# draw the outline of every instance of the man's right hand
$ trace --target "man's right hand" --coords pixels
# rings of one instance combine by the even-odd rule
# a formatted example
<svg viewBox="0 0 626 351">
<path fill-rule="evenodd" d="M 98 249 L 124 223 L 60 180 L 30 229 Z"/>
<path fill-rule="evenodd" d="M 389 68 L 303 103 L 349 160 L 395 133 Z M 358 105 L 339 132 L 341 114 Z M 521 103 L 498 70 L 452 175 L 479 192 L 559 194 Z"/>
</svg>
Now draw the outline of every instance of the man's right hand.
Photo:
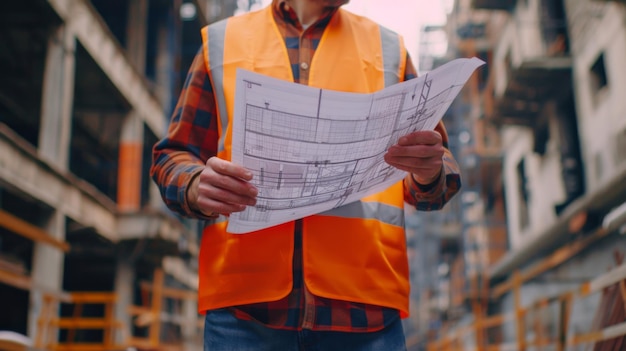
<svg viewBox="0 0 626 351">
<path fill-rule="evenodd" d="M 256 197 L 259 191 L 248 181 L 252 180 L 252 173 L 243 167 L 228 161 L 215 157 L 211 157 L 206 163 L 204 170 L 197 176 L 193 180 L 189 187 L 187 196 L 189 205 L 193 210 L 198 211 L 207 216 L 212 216 L 218 214 L 228 215 L 233 212 L 240 212 L 245 210 L 246 206 L 254 206 L 256 203 Z"/>
</svg>

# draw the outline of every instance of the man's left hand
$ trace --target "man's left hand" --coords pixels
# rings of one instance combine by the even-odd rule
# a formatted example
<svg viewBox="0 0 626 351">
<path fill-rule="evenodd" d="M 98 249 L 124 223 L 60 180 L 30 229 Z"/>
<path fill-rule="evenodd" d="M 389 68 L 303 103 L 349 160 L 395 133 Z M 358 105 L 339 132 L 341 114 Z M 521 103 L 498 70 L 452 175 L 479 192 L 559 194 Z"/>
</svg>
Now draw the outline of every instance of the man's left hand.
<svg viewBox="0 0 626 351">
<path fill-rule="evenodd" d="M 445 150 L 442 141 L 441 135 L 435 131 L 416 131 L 400 138 L 397 144 L 390 147 L 384 157 L 385 161 L 390 165 L 397 168 L 411 173 L 415 181 L 422 185 L 427 185 L 432 183 L 438 179 L 441 173 L 443 164 L 443 157 Z"/>
</svg>

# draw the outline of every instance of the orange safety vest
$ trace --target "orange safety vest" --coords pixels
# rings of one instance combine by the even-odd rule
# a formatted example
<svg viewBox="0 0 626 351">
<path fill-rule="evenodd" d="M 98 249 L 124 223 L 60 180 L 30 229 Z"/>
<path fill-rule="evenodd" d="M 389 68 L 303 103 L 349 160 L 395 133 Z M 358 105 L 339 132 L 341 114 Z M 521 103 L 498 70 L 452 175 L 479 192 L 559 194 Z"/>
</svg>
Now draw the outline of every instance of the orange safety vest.
<svg viewBox="0 0 626 351">
<path fill-rule="evenodd" d="M 385 191 L 333 210 L 303 219 L 303 272 L 305 285 L 313 294 L 323 297 L 395 308 L 408 317 L 409 295 L 408 266 L 404 226 L 403 183 L 399 182 Z M 199 258 L 199 311 L 224 307 L 279 300 L 292 290 L 292 261 L 294 249 L 294 222 L 246 234 L 230 234 L 226 232 L 227 218 L 221 217 L 204 229 Z M 285 44 L 269 6 L 263 10 L 227 19 L 205 27 L 202 31 L 205 60 L 212 81 L 217 104 L 219 136 L 218 156 L 229 161 L 231 157 L 232 123 L 237 69 L 241 68 L 293 82 L 293 76 Z M 341 9 L 332 17 L 311 62 L 309 85 L 320 88 L 359 93 L 371 93 L 402 80 L 406 64 L 406 50 L 399 35 L 367 19 Z"/>
</svg>

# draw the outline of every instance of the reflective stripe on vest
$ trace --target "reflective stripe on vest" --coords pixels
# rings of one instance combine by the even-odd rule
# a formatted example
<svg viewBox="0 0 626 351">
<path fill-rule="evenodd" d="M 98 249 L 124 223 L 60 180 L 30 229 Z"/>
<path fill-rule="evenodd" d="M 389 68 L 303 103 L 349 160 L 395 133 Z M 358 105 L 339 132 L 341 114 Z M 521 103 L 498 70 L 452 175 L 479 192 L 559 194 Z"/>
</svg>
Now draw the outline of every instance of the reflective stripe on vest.
<svg viewBox="0 0 626 351">
<path fill-rule="evenodd" d="M 385 191 L 367 197 L 359 201 L 303 219 L 302 233 L 304 284 L 314 295 L 395 308 L 404 316 L 408 316 L 408 267 L 404 229 L 403 184 L 398 182 Z M 287 295 L 292 287 L 292 266 L 295 224 L 291 222 L 249 234 L 235 235 L 226 232 L 227 218 L 221 217 L 204 229 L 199 260 L 199 309 L 204 310 L 251 303 L 277 300 Z M 288 81 L 294 81 L 284 40 L 272 16 L 271 6 L 262 10 L 214 23 L 202 30 L 206 65 L 211 78 L 217 106 L 219 137 L 218 157 L 230 160 L 236 70 L 241 68 Z M 309 85 L 319 88 L 359 93 L 372 93 L 402 80 L 406 65 L 406 50 L 399 35 L 366 19 L 340 9 L 330 21 L 312 59 L 309 70 Z"/>
<path fill-rule="evenodd" d="M 226 107 L 224 91 L 218 87 L 223 87 L 224 74 L 223 67 L 224 40 L 227 20 L 223 20 L 208 27 L 208 37 L 209 49 L 207 54 L 209 55 L 209 61 L 213 67 L 211 72 L 211 76 L 213 80 L 214 92 L 216 100 L 219 116 L 221 120 L 221 126 L 220 137 L 218 145 L 218 151 L 224 151 L 224 137 L 226 134 L 226 127 L 228 124 L 228 115 Z"/>
<path fill-rule="evenodd" d="M 346 218 L 375 219 L 385 223 L 397 226 L 404 226 L 404 219 L 403 210 L 396 207 L 374 202 L 364 202 L 358 201 L 326 212 L 320 213 L 319 216 L 324 216 L 328 215 Z"/>
</svg>

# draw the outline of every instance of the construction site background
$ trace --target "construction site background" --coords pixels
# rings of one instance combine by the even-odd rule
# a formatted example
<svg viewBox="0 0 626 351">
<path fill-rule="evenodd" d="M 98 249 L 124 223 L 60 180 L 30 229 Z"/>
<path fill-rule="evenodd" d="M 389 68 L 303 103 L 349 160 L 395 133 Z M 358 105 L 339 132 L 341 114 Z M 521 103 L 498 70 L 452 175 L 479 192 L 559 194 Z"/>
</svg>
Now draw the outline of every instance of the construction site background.
<svg viewBox="0 0 626 351">
<path fill-rule="evenodd" d="M 407 210 L 407 236 L 411 273 L 411 316 L 404 321 L 408 350 L 626 350 L 626 265 L 626 98 L 626 5 L 624 1 L 578 0 L 450 0 L 447 23 L 422 27 L 418 65 L 421 75 L 457 57 L 478 57 L 485 61 L 444 117 L 450 137 L 450 147 L 462 167 L 463 190 L 441 211 L 426 213 Z M 196 308 L 198 242 L 202 223 L 177 217 L 166 209 L 148 175 L 152 146 L 164 133 L 189 65 L 200 46 L 199 28 L 209 23 L 260 5 L 260 0 L 7 0 L 0 2 L 0 224 L 0 350 L 201 350 L 203 321 Z"/>
<path fill-rule="evenodd" d="M 626 2 L 591 0 L 454 0 L 445 24 L 424 26 L 420 50 L 420 69 L 423 73 L 457 57 L 479 57 L 487 63 L 475 75 L 445 116 L 456 138 L 454 152 L 462 168 L 463 191 L 456 204 L 437 214 L 417 214 L 411 224 L 416 272 L 413 283 L 413 310 L 407 342 L 410 350 L 626 350 L 626 266 L 623 261 L 626 250 L 626 154 L 626 65 Z M 447 50 L 441 50 L 441 38 L 445 38 Z"/>
</svg>

